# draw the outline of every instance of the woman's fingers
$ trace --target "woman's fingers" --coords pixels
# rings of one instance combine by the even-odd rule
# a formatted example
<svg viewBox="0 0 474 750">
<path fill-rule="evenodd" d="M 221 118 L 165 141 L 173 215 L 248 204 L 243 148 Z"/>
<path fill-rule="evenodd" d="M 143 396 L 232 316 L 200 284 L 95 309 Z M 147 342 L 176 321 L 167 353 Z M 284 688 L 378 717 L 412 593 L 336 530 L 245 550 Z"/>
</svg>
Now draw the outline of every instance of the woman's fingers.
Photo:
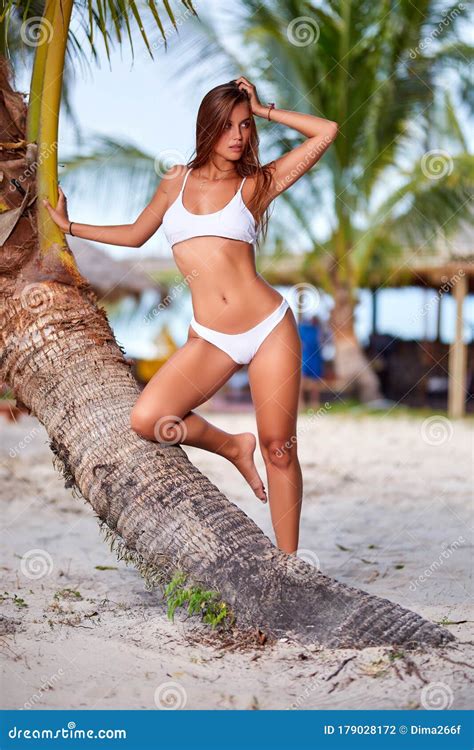
<svg viewBox="0 0 474 750">
<path fill-rule="evenodd" d="M 243 83 L 244 85 L 248 86 L 252 89 L 256 88 L 255 87 L 253 84 L 244 77 L 240 77 L 237 82 Z"/>
<path fill-rule="evenodd" d="M 67 200 L 65 195 L 60 186 L 58 186 L 58 190 L 59 194 L 58 200 L 55 210 L 47 198 L 43 198 L 43 203 L 49 210 L 54 211 L 54 210 L 59 211 L 66 211 L 66 204 Z"/>
<path fill-rule="evenodd" d="M 45 205 L 52 219 L 55 220 L 56 212 L 55 210 L 47 200 L 45 203 Z"/>
<path fill-rule="evenodd" d="M 61 197 L 58 202 L 58 206 L 55 208 L 51 205 L 48 199 L 44 198 L 42 201 L 44 206 L 46 207 L 53 221 L 61 228 L 67 224 L 69 220 L 66 209 L 60 206 Z"/>
<path fill-rule="evenodd" d="M 43 203 L 46 207 L 50 213 L 55 211 L 56 210 L 51 204 L 48 199 L 43 199 Z"/>
<path fill-rule="evenodd" d="M 251 88 L 252 89 L 254 88 L 253 84 L 250 83 L 245 77 L 241 76 L 239 78 L 234 81 L 239 85 L 242 84 Z"/>
</svg>

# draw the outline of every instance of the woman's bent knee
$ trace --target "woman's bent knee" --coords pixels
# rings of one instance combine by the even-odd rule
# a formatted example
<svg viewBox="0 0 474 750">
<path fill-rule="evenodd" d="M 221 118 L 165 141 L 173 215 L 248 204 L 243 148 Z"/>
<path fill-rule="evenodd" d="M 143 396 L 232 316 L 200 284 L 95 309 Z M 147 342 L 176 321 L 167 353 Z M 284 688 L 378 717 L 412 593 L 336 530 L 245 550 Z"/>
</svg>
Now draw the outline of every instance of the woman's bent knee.
<svg viewBox="0 0 474 750">
<path fill-rule="evenodd" d="M 261 441 L 261 450 L 265 462 L 284 468 L 291 465 L 295 461 L 297 461 L 297 441 L 296 436 L 291 436 L 287 438 L 275 438 Z"/>
<path fill-rule="evenodd" d="M 133 407 L 130 417 L 130 426 L 136 433 L 148 439 L 167 444 L 176 444 L 184 440 L 186 433 L 186 426 L 183 419 L 178 415 L 163 413 L 158 410 L 154 410 L 152 415 L 148 412 L 144 411 L 142 407 Z"/>
<path fill-rule="evenodd" d="M 150 416 L 141 409 L 133 408 L 130 415 L 130 426 L 132 430 L 141 436 L 144 437 L 150 438 L 150 433 L 153 437 L 154 421 L 150 420 Z"/>
</svg>

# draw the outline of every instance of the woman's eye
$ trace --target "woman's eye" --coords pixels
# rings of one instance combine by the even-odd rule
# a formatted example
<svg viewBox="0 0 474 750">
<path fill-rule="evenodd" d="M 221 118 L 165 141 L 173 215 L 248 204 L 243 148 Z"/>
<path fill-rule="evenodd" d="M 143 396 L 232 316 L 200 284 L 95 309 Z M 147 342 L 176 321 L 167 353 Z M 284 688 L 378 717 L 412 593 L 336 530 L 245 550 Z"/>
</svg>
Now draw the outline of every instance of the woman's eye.
<svg viewBox="0 0 474 750">
<path fill-rule="evenodd" d="M 250 121 L 246 121 L 248 122 L 242 123 L 243 127 L 248 128 L 250 127 Z M 226 129 L 233 127 L 231 123 L 227 123 L 225 126 Z"/>
</svg>

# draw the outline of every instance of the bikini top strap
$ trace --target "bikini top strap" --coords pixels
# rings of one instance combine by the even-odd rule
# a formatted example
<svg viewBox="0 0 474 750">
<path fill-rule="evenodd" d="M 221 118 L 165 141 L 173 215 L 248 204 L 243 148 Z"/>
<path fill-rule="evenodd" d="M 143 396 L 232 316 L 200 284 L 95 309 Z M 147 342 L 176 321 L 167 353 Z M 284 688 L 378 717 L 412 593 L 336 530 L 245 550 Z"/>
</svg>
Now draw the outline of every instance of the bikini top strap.
<svg viewBox="0 0 474 750">
<path fill-rule="evenodd" d="M 241 192 L 243 185 L 246 179 L 246 177 L 244 177 L 241 182 L 239 189 L 238 193 L 239 192 Z"/>
<path fill-rule="evenodd" d="M 184 189 L 187 179 L 189 175 L 192 170 L 190 167 L 187 171 L 181 186 L 180 195 L 181 195 Z"/>
</svg>

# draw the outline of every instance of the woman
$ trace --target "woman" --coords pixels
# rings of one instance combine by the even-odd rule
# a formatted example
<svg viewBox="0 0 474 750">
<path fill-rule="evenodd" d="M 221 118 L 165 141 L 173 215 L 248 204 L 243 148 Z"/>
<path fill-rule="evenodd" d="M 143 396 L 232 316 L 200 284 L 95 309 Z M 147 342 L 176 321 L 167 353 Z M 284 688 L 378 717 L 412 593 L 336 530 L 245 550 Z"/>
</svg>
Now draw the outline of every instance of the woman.
<svg viewBox="0 0 474 750">
<path fill-rule="evenodd" d="M 289 553 L 297 552 L 302 494 L 302 476 L 297 454 L 296 425 L 301 374 L 301 346 L 295 318 L 285 299 L 256 272 L 254 246 L 260 231 L 267 232 L 269 204 L 319 161 L 337 135 L 337 123 L 316 116 L 276 109 L 274 103 L 262 106 L 254 86 L 244 76 L 209 91 L 201 102 L 197 118 L 196 156 L 187 164 L 168 169 L 150 202 L 132 225 L 98 226 L 69 222 L 65 197 L 60 187 L 57 208 L 44 201 L 54 221 L 65 231 L 81 238 L 138 248 L 162 225 L 178 268 L 190 285 L 193 313 L 186 343 L 170 357 L 143 389 L 131 413 L 131 428 L 145 438 L 167 443 L 181 443 L 217 453 L 233 463 L 263 502 L 267 501 L 266 491 L 253 460 L 257 440 L 250 431 L 233 435 L 214 426 L 192 410 L 210 398 L 237 371 L 247 364 L 252 399 L 255 409 L 259 443 L 266 469 L 272 522 L 278 547 Z M 258 155 L 258 137 L 254 117 L 263 117 L 303 133 L 305 142 L 270 163 L 261 166 Z"/>
</svg>

